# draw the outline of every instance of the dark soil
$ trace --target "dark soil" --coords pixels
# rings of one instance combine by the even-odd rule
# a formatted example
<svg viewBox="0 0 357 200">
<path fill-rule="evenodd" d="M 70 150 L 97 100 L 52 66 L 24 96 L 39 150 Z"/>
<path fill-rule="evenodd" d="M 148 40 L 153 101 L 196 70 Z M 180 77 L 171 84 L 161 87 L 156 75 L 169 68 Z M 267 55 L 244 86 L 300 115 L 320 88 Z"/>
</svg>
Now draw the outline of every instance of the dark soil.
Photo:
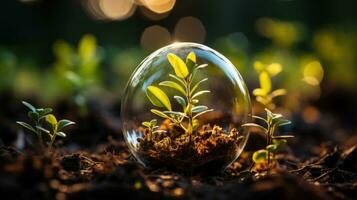
<svg viewBox="0 0 357 200">
<path fill-rule="evenodd" d="M 133 198 L 158 199 L 164 198 L 173 199 L 253 199 L 345 199 L 356 199 L 357 183 L 356 163 L 357 153 L 356 145 L 347 149 L 320 147 L 320 156 L 313 157 L 303 162 L 295 162 L 293 157 L 281 158 L 280 162 L 284 167 L 275 175 L 259 177 L 246 170 L 250 164 L 249 153 L 245 152 L 223 173 L 219 175 L 203 176 L 189 176 L 167 171 L 146 170 L 139 164 L 131 159 L 123 142 L 111 141 L 94 153 L 83 152 L 69 153 L 55 153 L 36 156 L 25 155 L 9 147 L 1 147 L 0 194 L 8 199 L 105 199 L 129 197 Z"/>
<path fill-rule="evenodd" d="M 151 169 L 164 168 L 174 171 L 189 173 L 207 173 L 220 172 L 226 168 L 226 166 L 236 159 L 239 146 L 239 141 L 244 138 L 238 138 L 239 134 L 237 130 L 233 128 L 227 135 L 220 126 L 203 125 L 202 128 L 190 134 L 186 134 L 179 128 L 175 129 L 175 127 L 169 126 L 170 121 L 166 121 L 160 126 L 160 130 L 164 130 L 167 132 L 158 134 L 150 132 L 148 129 L 145 129 L 143 138 L 138 139 L 140 145 L 139 147 L 138 154 Z"/>
<path fill-rule="evenodd" d="M 0 102 L 4 105 L 12 105 L 4 108 L 0 114 L 1 123 L 0 160 L 0 199 L 121 199 L 125 198 L 136 199 L 238 199 L 242 200 L 271 199 L 291 199 L 302 200 L 357 199 L 357 135 L 350 129 L 343 129 L 334 116 L 327 112 L 321 113 L 320 120 L 313 124 L 306 124 L 301 117 L 301 113 L 297 113 L 292 117 L 294 138 L 289 141 L 288 147 L 283 154 L 277 155 L 278 163 L 275 172 L 271 175 L 265 176 L 251 172 L 252 167 L 251 156 L 253 152 L 264 145 L 264 138 L 257 132 L 252 132 L 244 152 L 221 174 L 188 175 L 156 168 L 148 169 L 141 166 L 129 153 L 118 128 L 118 115 L 106 111 L 111 110 L 117 110 L 118 106 L 116 108 L 97 106 L 91 107 L 88 117 L 75 115 L 76 111 L 69 105 L 61 104 L 55 109 L 59 115 L 77 122 L 77 126 L 67 132 L 70 137 L 56 142 L 55 152 L 39 154 L 33 151 L 31 134 L 21 134 L 14 121 L 26 119 L 22 106 L 8 96 L 0 96 Z"/>
</svg>

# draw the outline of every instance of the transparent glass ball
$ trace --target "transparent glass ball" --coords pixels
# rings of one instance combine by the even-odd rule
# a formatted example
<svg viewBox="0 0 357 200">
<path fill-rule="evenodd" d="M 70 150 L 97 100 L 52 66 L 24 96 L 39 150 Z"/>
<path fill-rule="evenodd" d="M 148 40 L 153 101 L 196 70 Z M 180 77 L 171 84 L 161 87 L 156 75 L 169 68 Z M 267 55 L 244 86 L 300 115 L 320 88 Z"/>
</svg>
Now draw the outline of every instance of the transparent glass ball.
<svg viewBox="0 0 357 200">
<path fill-rule="evenodd" d="M 249 130 L 240 126 L 250 121 L 251 111 L 250 97 L 244 81 L 237 69 L 226 57 L 214 50 L 204 45 L 193 43 L 175 43 L 157 50 L 143 60 L 133 73 L 127 85 L 121 106 L 121 115 L 123 135 L 130 150 L 138 162 L 149 168 L 165 168 L 170 170 L 195 172 L 223 170 L 238 158 L 243 150 L 249 135 Z M 193 89 L 198 82 L 200 82 L 197 87 Z"/>
</svg>

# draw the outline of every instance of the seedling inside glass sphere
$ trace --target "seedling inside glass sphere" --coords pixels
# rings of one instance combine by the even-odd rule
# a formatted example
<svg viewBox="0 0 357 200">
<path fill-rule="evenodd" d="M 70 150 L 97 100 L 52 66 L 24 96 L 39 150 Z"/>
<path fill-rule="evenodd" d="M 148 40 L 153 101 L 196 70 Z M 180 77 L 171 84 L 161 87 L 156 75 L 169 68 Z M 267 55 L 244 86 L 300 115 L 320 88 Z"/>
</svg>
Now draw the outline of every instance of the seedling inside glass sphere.
<svg viewBox="0 0 357 200">
<path fill-rule="evenodd" d="M 163 168 L 179 172 L 200 173 L 215 173 L 224 169 L 236 159 L 241 153 L 247 140 L 248 134 L 248 128 L 240 128 L 241 124 L 248 122 L 251 111 L 249 93 L 242 78 L 234 65 L 225 57 L 212 49 L 203 45 L 192 43 L 176 43 L 157 50 L 146 58 L 135 70 L 128 83 L 122 103 L 121 112 L 124 137 L 131 152 L 140 163 L 149 168 Z"/>
<path fill-rule="evenodd" d="M 172 110 L 171 102 L 165 92 L 158 87 L 152 85 L 147 87 L 146 93 L 148 98 L 153 105 L 165 109 L 163 110 L 151 109 L 151 112 L 160 117 L 171 120 L 172 125 L 182 128 L 185 133 L 189 135 L 198 128 L 199 122 L 196 118 L 203 114 L 213 111 L 213 110 L 204 105 L 199 105 L 199 97 L 211 92 L 208 90 L 199 90 L 201 84 L 208 80 L 208 78 L 202 79 L 194 83 L 195 76 L 198 71 L 206 68 L 208 64 L 196 65 L 196 57 L 193 51 L 187 55 L 186 63 L 180 58 L 174 54 L 170 53 L 167 57 L 171 65 L 174 70 L 175 74 L 169 74 L 172 80 L 162 81 L 158 85 L 175 89 L 179 94 L 172 97 L 182 106 L 182 110 L 178 110 L 176 111 Z"/>
</svg>

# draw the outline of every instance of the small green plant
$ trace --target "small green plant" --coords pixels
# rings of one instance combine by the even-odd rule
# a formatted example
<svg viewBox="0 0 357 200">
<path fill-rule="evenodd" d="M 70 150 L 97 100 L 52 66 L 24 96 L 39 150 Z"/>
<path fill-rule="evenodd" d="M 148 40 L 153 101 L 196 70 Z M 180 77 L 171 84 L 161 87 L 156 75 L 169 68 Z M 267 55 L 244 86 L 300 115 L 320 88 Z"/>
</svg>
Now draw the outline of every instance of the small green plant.
<svg viewBox="0 0 357 200">
<path fill-rule="evenodd" d="M 187 57 L 185 62 L 173 53 L 168 53 L 167 58 L 174 70 L 175 74 L 168 74 L 172 80 L 163 81 L 159 83 L 159 86 L 169 87 L 179 92 L 182 96 L 177 95 L 172 97 L 182 106 L 182 111 L 173 111 L 170 100 L 166 93 L 158 87 L 151 85 L 147 87 L 146 92 L 148 98 L 153 105 L 161 108 L 165 108 L 166 110 L 151 109 L 151 112 L 163 118 L 168 119 L 172 122 L 172 125 L 182 128 L 186 134 L 192 134 L 193 131 L 198 128 L 199 124 L 197 117 L 213 110 L 204 105 L 198 105 L 199 102 L 198 97 L 211 92 L 208 90 L 198 90 L 200 85 L 209 79 L 205 78 L 194 83 L 194 79 L 199 70 L 206 68 L 208 64 L 196 65 L 196 56 L 194 52 L 190 52 Z M 153 131 L 153 123 L 145 122 L 142 124 Z"/>
<path fill-rule="evenodd" d="M 155 133 L 163 133 L 167 131 L 163 130 L 158 130 L 159 126 L 157 126 L 157 121 L 156 119 L 152 119 L 152 120 L 148 122 L 146 121 L 147 122 L 142 122 L 142 125 L 146 127 L 150 132 Z"/>
<path fill-rule="evenodd" d="M 82 114 L 87 114 L 87 101 L 88 93 L 94 88 L 100 85 L 100 73 L 99 68 L 102 57 L 101 52 L 97 45 L 96 38 L 90 34 L 85 34 L 80 40 L 78 44 L 77 49 L 68 43 L 61 40 L 56 42 L 53 47 L 54 54 L 56 58 L 54 65 L 54 70 L 57 75 L 65 80 L 60 83 L 62 87 L 66 86 L 65 89 L 71 91 L 74 95 L 74 100 L 75 104 L 79 107 Z"/>
<path fill-rule="evenodd" d="M 63 119 L 59 121 L 58 122 L 56 118 L 53 114 L 49 114 L 53 111 L 52 110 L 51 108 L 35 108 L 34 106 L 27 102 L 23 101 L 22 104 L 26 106 L 30 111 L 28 112 L 28 116 L 32 122 L 34 124 L 33 125 L 23 122 L 19 121 L 15 122 L 30 131 L 36 134 L 39 143 L 41 147 L 44 145 L 43 138 L 44 134 L 49 138 L 48 149 L 50 150 L 53 146 L 53 144 L 56 138 L 56 136 L 65 137 L 66 137 L 66 133 L 62 132 L 63 128 L 76 123 L 66 119 Z M 49 127 L 49 131 L 45 128 L 46 122 Z"/>
<path fill-rule="evenodd" d="M 253 116 L 253 118 L 262 121 L 266 125 L 265 127 L 255 123 L 248 123 L 241 125 L 244 127 L 256 127 L 262 130 L 266 137 L 266 147 L 253 153 L 252 160 L 253 158 L 254 163 L 259 164 L 259 163 L 268 164 L 266 169 L 268 173 L 272 167 L 271 165 L 272 161 L 276 161 L 275 156 L 279 151 L 281 151 L 287 142 L 286 138 L 290 138 L 295 137 L 291 135 L 287 135 L 277 136 L 275 134 L 275 130 L 279 127 L 287 125 L 291 123 L 289 120 L 283 118 L 283 115 L 276 113 L 272 113 L 269 109 L 265 109 L 267 115 L 266 119 L 258 116 Z"/>
<path fill-rule="evenodd" d="M 286 90 L 284 89 L 280 89 L 272 90 L 271 76 L 272 77 L 273 77 L 280 73 L 282 71 L 282 67 L 281 65 L 277 63 L 273 63 L 269 65 L 265 66 L 262 62 L 258 61 L 257 60 L 254 64 L 255 69 L 259 75 L 259 79 L 260 87 L 253 90 L 253 94 L 256 98 L 256 101 L 259 102 L 269 109 L 273 109 L 275 108 L 275 104 L 273 102 L 274 98 L 281 96 L 286 95 Z"/>
</svg>

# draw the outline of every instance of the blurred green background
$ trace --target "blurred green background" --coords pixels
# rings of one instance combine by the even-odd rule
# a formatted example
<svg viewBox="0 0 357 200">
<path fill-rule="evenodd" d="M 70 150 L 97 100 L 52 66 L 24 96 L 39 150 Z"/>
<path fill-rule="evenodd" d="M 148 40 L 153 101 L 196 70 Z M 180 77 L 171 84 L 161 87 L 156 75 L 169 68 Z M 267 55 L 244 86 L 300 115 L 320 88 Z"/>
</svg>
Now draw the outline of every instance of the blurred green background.
<svg viewBox="0 0 357 200">
<path fill-rule="evenodd" d="M 71 100 L 80 107 L 85 107 L 89 98 L 110 103 L 119 102 L 125 85 L 134 69 L 145 57 L 158 48 L 174 42 L 183 41 L 202 43 L 215 49 L 229 58 L 238 69 L 247 83 L 250 91 L 259 86 L 258 76 L 253 66 L 258 61 L 265 65 L 278 64 L 282 66 L 282 73 L 273 78 L 273 88 L 287 88 L 288 94 L 280 99 L 278 104 L 288 110 L 286 114 L 301 113 L 306 123 L 314 123 L 319 119 L 323 110 L 330 111 L 351 127 L 355 127 L 357 106 L 355 102 L 357 79 L 357 23 L 356 4 L 354 0 L 337 1 L 333 0 L 227 0 L 217 1 L 195 0 L 3 0 L 0 7 L 0 22 L 1 26 L 0 37 L 0 95 L 2 99 L 10 95 L 16 102 L 25 99 L 33 99 L 42 104 L 53 105 L 61 101 Z"/>
</svg>

